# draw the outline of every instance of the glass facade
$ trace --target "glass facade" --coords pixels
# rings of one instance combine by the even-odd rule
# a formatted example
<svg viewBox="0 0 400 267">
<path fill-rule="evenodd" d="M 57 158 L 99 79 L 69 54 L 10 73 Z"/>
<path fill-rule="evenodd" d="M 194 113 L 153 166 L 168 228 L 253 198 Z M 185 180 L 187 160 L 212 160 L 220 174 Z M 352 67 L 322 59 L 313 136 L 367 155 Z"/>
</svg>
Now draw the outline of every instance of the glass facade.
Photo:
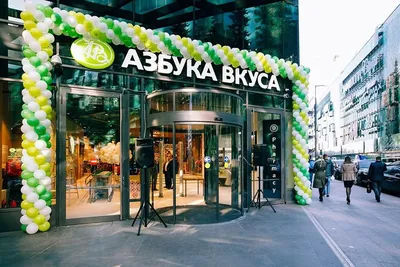
<svg viewBox="0 0 400 267">
<path fill-rule="evenodd" d="M 291 85 L 288 81 L 278 78 L 281 91 L 241 85 L 221 83 L 222 66 L 214 66 L 218 81 L 199 79 L 195 77 L 171 76 L 138 70 L 132 67 L 125 68 L 121 66 L 128 49 L 122 46 L 111 45 L 116 55 L 114 64 L 106 70 L 90 70 L 79 65 L 72 57 L 70 50 L 73 38 L 58 36 L 52 50 L 61 56 L 63 63 L 61 74 L 54 75 L 52 105 L 55 112 L 52 118 L 53 132 L 51 138 L 54 150 L 54 167 L 51 171 L 51 177 L 54 211 L 52 224 L 63 225 L 73 222 L 95 222 L 110 219 L 127 219 L 135 215 L 144 196 L 143 175 L 135 161 L 135 139 L 152 136 L 155 140 L 156 158 L 158 169 L 150 171 L 156 189 L 162 190 L 165 185 L 164 164 L 168 158 L 167 151 L 181 151 L 174 186 L 178 193 L 193 198 L 194 206 L 200 207 L 203 203 L 212 205 L 213 219 L 222 219 L 249 205 L 253 193 L 250 185 L 252 172 L 243 161 L 251 161 L 251 127 L 253 127 L 252 110 L 259 107 L 259 113 L 266 113 L 269 109 L 291 112 L 291 101 L 287 94 Z M 204 41 L 266 53 L 298 63 L 298 10 L 297 1 L 255 1 L 212 0 L 206 1 L 139 0 L 133 1 L 73 0 L 59 4 L 61 9 L 115 19 Z M 0 213 L 0 219 L 18 220 L 19 214 L 21 178 L 18 171 L 18 159 L 21 155 L 20 127 L 23 121 L 20 115 L 22 104 L 22 38 L 23 24 L 19 17 L 24 5 L 24 0 L 9 0 L 0 2 L 0 27 L 6 34 L 1 36 L 0 49 L 0 69 L 1 131 L 2 161 L 1 190 L 1 210 L 9 209 L 10 213 Z M 164 208 L 163 217 L 174 211 L 167 208 L 187 203 L 181 197 L 174 199 L 171 192 L 164 190 L 165 197 L 159 202 L 160 192 L 151 191 L 155 207 Z M 182 114 L 183 118 L 191 119 L 191 123 L 152 125 L 153 119 L 170 112 Z M 56 7 L 58 0 L 38 1 L 33 2 Z M 204 157 L 210 153 L 213 163 L 206 170 Z M 175 210 L 175 221 L 191 219 Z M 211 115 L 206 119 L 201 115 L 195 118 L 190 117 L 197 112 Z M 181 88 L 203 88 L 198 93 Z M 185 178 L 198 176 L 203 179 L 196 181 Z M 11 226 L 0 226 L 0 231 L 9 230 Z M 158 94 L 169 89 L 173 94 Z M 145 94 L 153 94 L 151 98 L 146 99 Z M 284 182 L 291 187 L 291 179 Z"/>
</svg>

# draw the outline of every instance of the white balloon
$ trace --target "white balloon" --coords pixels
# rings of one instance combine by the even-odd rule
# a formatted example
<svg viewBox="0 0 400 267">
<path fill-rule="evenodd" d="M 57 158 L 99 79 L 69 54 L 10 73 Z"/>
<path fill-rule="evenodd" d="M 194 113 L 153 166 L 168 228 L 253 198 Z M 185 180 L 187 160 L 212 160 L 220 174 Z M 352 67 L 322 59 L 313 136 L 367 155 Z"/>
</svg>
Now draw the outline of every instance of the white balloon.
<svg viewBox="0 0 400 267">
<path fill-rule="evenodd" d="M 26 200 L 33 203 L 34 203 L 39 200 L 39 195 L 36 193 L 32 192 L 28 194 L 27 193 Z"/>
<path fill-rule="evenodd" d="M 42 140 L 37 140 L 35 143 L 35 147 L 40 150 L 45 149 L 46 147 L 46 142 Z"/>
<path fill-rule="evenodd" d="M 77 33 L 83 35 L 85 32 L 84 26 L 81 24 L 77 24 L 76 28 L 75 28 Z"/>
<path fill-rule="evenodd" d="M 77 25 L 77 23 L 76 18 L 71 15 L 67 18 L 67 23 L 72 27 L 76 27 Z"/>
<path fill-rule="evenodd" d="M 49 221 L 50 219 L 50 215 L 46 215 L 45 218 L 46 216 L 46 221 Z M 50 208 L 50 207 L 49 206 L 49 208 Z"/>
<path fill-rule="evenodd" d="M 34 191 L 34 189 L 29 186 L 22 186 L 21 189 L 21 193 L 26 195 L 30 193 L 33 193 Z"/>
<path fill-rule="evenodd" d="M 23 66 L 24 65 L 31 65 L 29 59 L 27 58 L 23 58 L 21 62 Z"/>
<path fill-rule="evenodd" d="M 26 73 L 28 73 L 36 71 L 35 67 L 30 64 L 27 64 L 23 65 L 23 71 Z"/>
<path fill-rule="evenodd" d="M 310 198 L 309 197 L 306 201 L 307 204 L 311 204 L 312 203 L 312 199 Z"/>
<path fill-rule="evenodd" d="M 51 191 L 52 188 L 50 183 L 49 185 L 46 185 L 46 189 L 49 191 Z"/>
<path fill-rule="evenodd" d="M 22 215 L 26 215 L 26 210 L 25 209 L 21 209 L 21 213 Z M 23 181 L 25 181 L 24 179 Z"/>
<path fill-rule="evenodd" d="M 22 182 L 22 184 L 23 186 L 27 186 L 27 181 L 23 179 Z"/>
<path fill-rule="evenodd" d="M 99 29 L 102 30 L 100 31 L 104 33 L 107 32 L 108 29 L 107 24 L 103 23 L 100 23 L 99 25 Z M 133 33 L 133 28 L 132 31 Z"/>
<path fill-rule="evenodd" d="M 47 115 L 45 111 L 41 110 L 37 110 L 39 111 L 36 111 L 34 115 L 37 119 L 41 121 L 41 120 L 45 120 Z"/>
<path fill-rule="evenodd" d="M 52 97 L 52 92 L 48 90 L 46 90 L 42 92 L 42 95 L 49 99 Z"/>
<path fill-rule="evenodd" d="M 29 224 L 33 222 L 33 220 L 26 215 L 23 215 L 20 219 L 20 223 L 23 224 Z"/>
<path fill-rule="evenodd" d="M 43 65 L 49 70 L 47 71 L 51 71 L 53 69 L 53 65 L 49 62 L 44 62 Z"/>
<path fill-rule="evenodd" d="M 46 201 L 45 201 L 41 199 L 37 200 L 34 204 L 34 207 L 38 209 L 39 210 L 41 210 L 46 207 Z M 45 215 L 44 213 L 43 215 Z"/>
<path fill-rule="evenodd" d="M 35 10 L 36 12 L 36 4 L 30 1 L 26 1 L 28 2 L 25 2 L 25 9 L 30 12 L 33 13 Z"/>
<path fill-rule="evenodd" d="M 28 109 L 33 112 L 35 112 L 39 110 L 40 110 L 40 105 L 38 103 L 34 102 L 30 102 L 29 104 L 28 102 Z"/>
<path fill-rule="evenodd" d="M 39 183 L 42 185 L 47 186 L 51 184 L 51 178 L 47 177 L 40 179 Z"/>
<path fill-rule="evenodd" d="M 35 234 L 38 230 L 39 228 L 37 224 L 35 223 L 30 223 L 26 228 L 26 232 L 29 234 Z"/>
<path fill-rule="evenodd" d="M 45 148 L 47 149 L 44 149 L 41 151 L 42 155 L 46 157 L 50 157 L 51 155 L 51 149 Z"/>
<path fill-rule="evenodd" d="M 38 140 L 38 136 L 34 131 L 30 131 L 32 132 L 29 132 L 25 134 L 26 136 L 26 138 L 28 141 L 35 142 Z"/>
<path fill-rule="evenodd" d="M 66 21 L 69 16 L 69 15 L 68 11 L 64 10 L 62 10 L 61 9 L 60 14 L 63 19 L 63 21 Z"/>
<path fill-rule="evenodd" d="M 57 27 L 54 27 L 53 32 L 55 35 L 60 36 L 62 33 L 61 29 Z"/>
<path fill-rule="evenodd" d="M 41 80 L 41 81 L 36 82 L 36 87 L 40 89 L 41 90 L 46 90 L 47 88 L 47 83 Z"/>
<path fill-rule="evenodd" d="M 45 18 L 45 16 L 43 12 L 39 10 L 37 10 L 33 12 L 34 18 L 38 21 L 40 22 L 44 20 Z"/>
<path fill-rule="evenodd" d="M 39 213 L 45 216 L 50 215 L 52 210 L 51 209 L 50 207 L 46 206 L 40 210 Z"/>
<path fill-rule="evenodd" d="M 140 38 L 138 36 L 134 36 L 132 39 L 132 42 L 137 45 L 138 44 L 140 43 Z"/>
<path fill-rule="evenodd" d="M 106 32 L 106 37 L 110 39 L 113 39 L 115 35 L 113 31 L 114 30 L 108 29 Z M 136 38 L 139 39 L 139 37 Z"/>
<path fill-rule="evenodd" d="M 55 40 L 55 38 L 52 34 L 48 33 L 47 33 L 43 36 L 48 40 L 49 40 L 50 43 L 53 43 Z"/>
<path fill-rule="evenodd" d="M 50 126 L 51 126 L 51 121 L 48 119 L 44 119 L 46 120 L 41 121 L 41 124 L 47 128 Z"/>
<path fill-rule="evenodd" d="M 38 30 L 44 34 L 48 33 L 49 28 L 47 24 L 43 22 L 39 22 L 37 25 Z"/>
<path fill-rule="evenodd" d="M 40 74 L 35 71 L 32 71 L 28 73 L 29 78 L 33 81 L 36 82 L 40 81 Z"/>
<path fill-rule="evenodd" d="M 45 18 L 43 22 L 49 29 L 53 29 L 55 25 L 54 24 L 54 23 L 51 18 Z"/>
<path fill-rule="evenodd" d="M 125 21 L 121 21 L 119 26 L 120 26 L 122 30 L 126 30 L 128 26 L 126 22 Z"/>
<path fill-rule="evenodd" d="M 126 29 L 126 34 L 130 37 L 132 38 L 134 35 L 134 29 L 129 27 L 129 28 Z"/>
</svg>

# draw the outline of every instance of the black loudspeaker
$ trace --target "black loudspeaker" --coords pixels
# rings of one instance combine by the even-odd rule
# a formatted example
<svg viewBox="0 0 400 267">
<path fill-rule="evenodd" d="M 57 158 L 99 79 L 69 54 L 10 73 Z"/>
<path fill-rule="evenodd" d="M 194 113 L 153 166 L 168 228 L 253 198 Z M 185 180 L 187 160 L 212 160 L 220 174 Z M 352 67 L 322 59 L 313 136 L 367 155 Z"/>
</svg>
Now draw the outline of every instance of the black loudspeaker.
<svg viewBox="0 0 400 267">
<path fill-rule="evenodd" d="M 253 164 L 256 166 L 267 166 L 268 155 L 267 150 L 267 145 L 265 144 L 258 144 L 253 146 Z"/>
<path fill-rule="evenodd" d="M 154 163 L 154 154 L 153 139 L 149 138 L 138 138 L 137 140 L 136 138 L 135 149 L 135 158 L 137 165 L 138 163 L 139 168 L 149 168 L 153 167 Z"/>
</svg>

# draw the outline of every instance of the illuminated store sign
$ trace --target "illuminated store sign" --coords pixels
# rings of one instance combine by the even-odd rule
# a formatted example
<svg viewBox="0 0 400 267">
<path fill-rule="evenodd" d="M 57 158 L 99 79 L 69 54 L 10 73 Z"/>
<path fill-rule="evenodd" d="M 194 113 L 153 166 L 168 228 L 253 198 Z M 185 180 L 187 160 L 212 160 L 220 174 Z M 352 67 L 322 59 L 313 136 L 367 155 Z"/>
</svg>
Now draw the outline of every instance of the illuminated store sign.
<svg viewBox="0 0 400 267">
<path fill-rule="evenodd" d="M 142 70 L 150 72 L 154 72 L 156 71 L 161 74 L 171 74 L 176 76 L 183 75 L 190 77 L 194 76 L 199 79 L 211 79 L 214 81 L 218 81 L 213 65 L 210 63 L 203 63 L 189 59 L 162 54 L 155 54 L 151 52 L 143 52 L 142 61 L 135 49 L 130 49 L 127 54 L 123 62 L 122 67 L 126 68 L 130 66 L 135 66 L 138 70 Z M 281 91 L 276 75 L 270 75 L 264 72 L 259 72 L 238 68 L 234 68 L 227 66 L 222 66 L 222 82 L 224 83 L 241 85 L 251 87 L 258 85 L 260 88 Z"/>
<path fill-rule="evenodd" d="M 74 41 L 71 47 L 71 53 L 74 59 L 80 64 L 88 68 L 95 69 L 104 69 L 112 65 L 114 61 L 115 55 L 113 50 L 111 46 L 104 42 L 96 40 L 87 41 L 83 39 L 79 39 Z"/>
</svg>

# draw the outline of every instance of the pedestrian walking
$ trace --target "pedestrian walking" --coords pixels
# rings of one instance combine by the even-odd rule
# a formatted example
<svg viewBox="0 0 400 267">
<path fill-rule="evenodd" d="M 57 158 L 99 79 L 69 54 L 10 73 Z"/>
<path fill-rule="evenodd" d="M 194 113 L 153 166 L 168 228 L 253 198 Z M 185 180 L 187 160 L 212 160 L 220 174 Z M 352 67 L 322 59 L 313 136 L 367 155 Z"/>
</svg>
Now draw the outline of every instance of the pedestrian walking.
<svg viewBox="0 0 400 267">
<path fill-rule="evenodd" d="M 310 189 L 311 189 L 313 185 L 314 168 L 315 162 L 315 158 L 311 157 L 311 154 L 309 158 L 310 159 L 309 162 L 309 173 Z"/>
<path fill-rule="evenodd" d="M 349 206 L 350 202 L 351 189 L 356 180 L 356 177 L 357 169 L 355 165 L 351 160 L 350 156 L 346 156 L 341 168 L 342 176 L 342 178 L 344 182 L 344 186 L 346 189 L 346 197 L 347 195 L 346 201 Z"/>
<path fill-rule="evenodd" d="M 323 191 L 325 186 L 326 180 L 326 167 L 327 165 L 325 161 L 320 157 L 319 156 L 315 163 L 314 168 L 314 174 L 315 172 L 313 186 L 314 188 L 318 188 L 319 192 L 319 201 L 323 202 Z"/>
<path fill-rule="evenodd" d="M 382 183 L 385 179 L 384 173 L 387 169 L 387 168 L 386 164 L 381 161 L 381 157 L 379 155 L 377 158 L 376 156 L 376 161 L 372 163 L 371 164 L 369 168 L 368 175 L 369 182 L 372 181 L 372 185 L 375 196 L 376 201 L 380 203 L 380 199 L 382 188 Z"/>
<path fill-rule="evenodd" d="M 330 158 L 329 159 L 327 154 L 325 154 L 324 153 L 323 158 L 327 164 L 326 169 L 326 185 L 324 189 L 324 195 L 326 195 L 326 197 L 329 197 L 330 191 L 330 186 L 332 178 L 334 174 L 334 165 Z"/>
</svg>

